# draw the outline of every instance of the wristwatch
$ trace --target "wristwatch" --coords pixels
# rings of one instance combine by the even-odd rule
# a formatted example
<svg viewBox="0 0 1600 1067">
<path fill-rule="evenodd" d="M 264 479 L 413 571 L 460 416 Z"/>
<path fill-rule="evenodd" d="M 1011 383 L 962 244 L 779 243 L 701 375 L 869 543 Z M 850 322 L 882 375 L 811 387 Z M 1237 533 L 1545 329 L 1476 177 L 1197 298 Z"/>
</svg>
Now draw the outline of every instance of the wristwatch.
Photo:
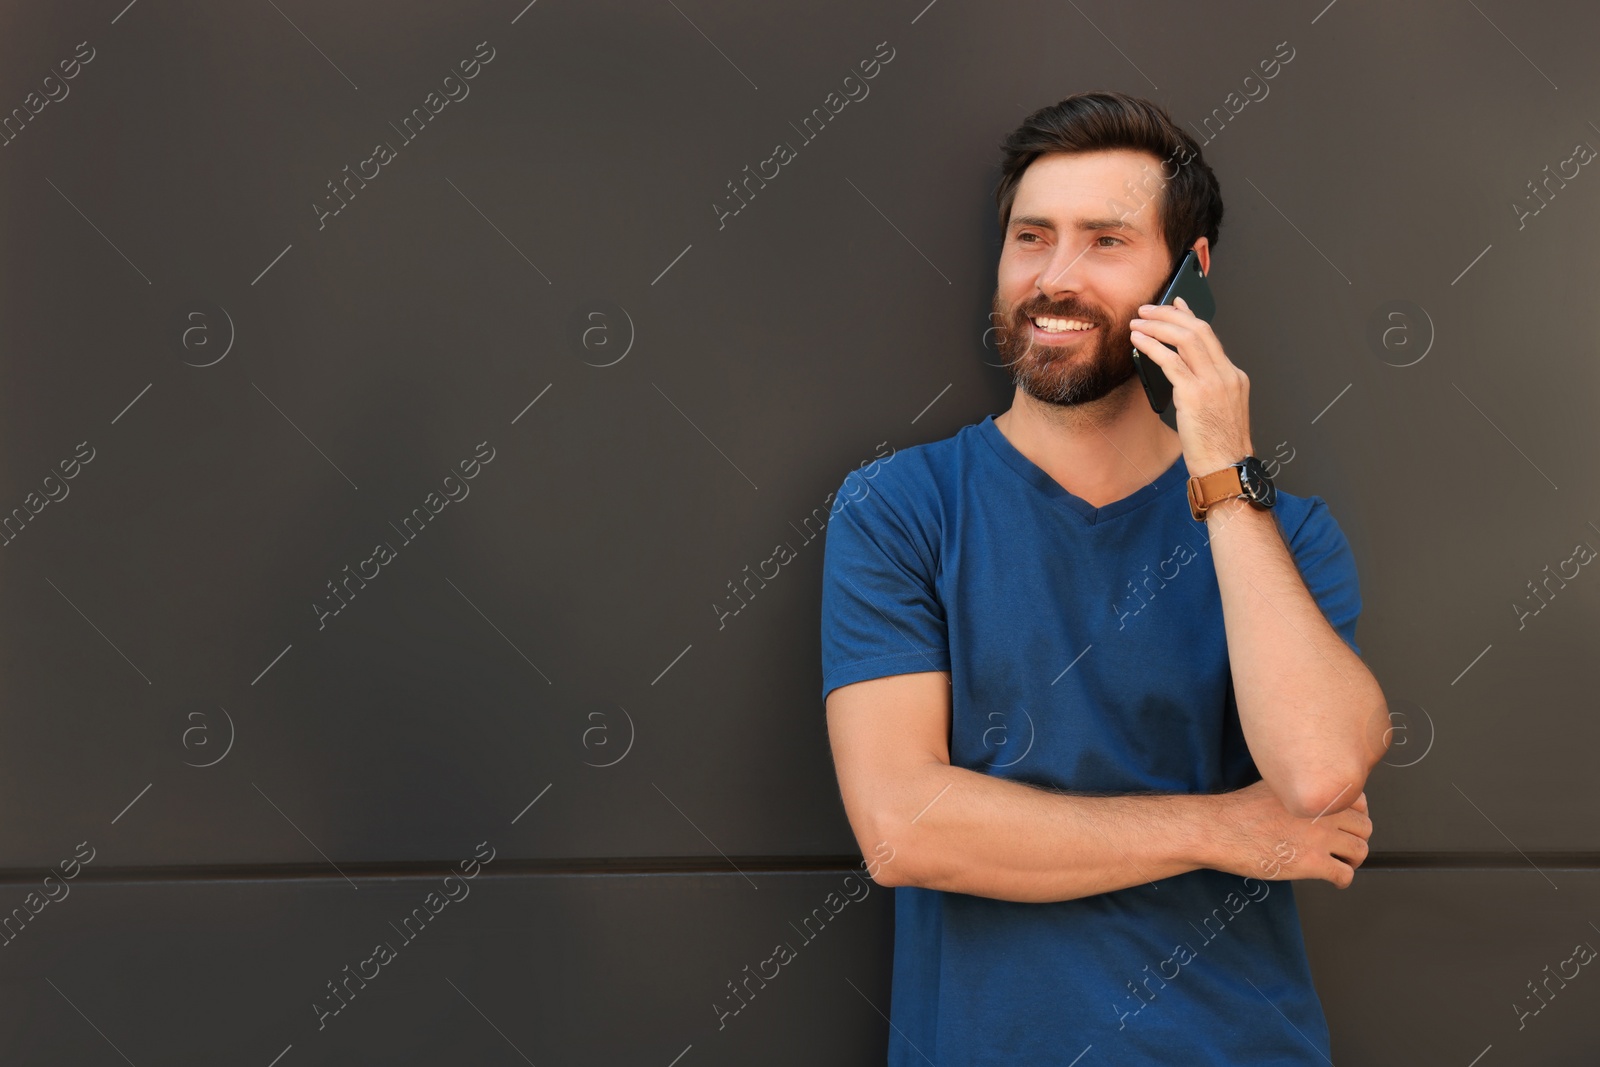
<svg viewBox="0 0 1600 1067">
<path fill-rule="evenodd" d="M 1197 521 L 1204 521 L 1208 509 L 1218 502 L 1237 497 L 1245 499 L 1254 507 L 1265 510 L 1272 507 L 1276 501 L 1275 487 L 1262 464 L 1256 457 L 1247 455 L 1243 460 L 1206 475 L 1191 477 L 1188 482 L 1188 493 L 1192 516 Z"/>
</svg>

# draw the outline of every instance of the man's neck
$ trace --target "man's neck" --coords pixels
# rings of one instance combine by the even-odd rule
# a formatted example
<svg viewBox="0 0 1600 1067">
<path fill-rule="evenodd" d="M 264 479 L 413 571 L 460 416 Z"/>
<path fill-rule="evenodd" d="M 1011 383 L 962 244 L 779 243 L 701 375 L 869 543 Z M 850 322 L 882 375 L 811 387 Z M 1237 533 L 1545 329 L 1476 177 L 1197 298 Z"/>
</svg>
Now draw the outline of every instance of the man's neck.
<svg viewBox="0 0 1600 1067">
<path fill-rule="evenodd" d="M 996 426 L 1014 447 L 1068 491 L 1096 508 L 1124 498 L 1158 478 L 1183 454 L 1178 436 L 1149 406 L 1137 377 L 1101 399 L 1085 405 L 1062 406 L 1046 404 L 1018 389 L 1010 409 L 995 418 Z"/>
</svg>

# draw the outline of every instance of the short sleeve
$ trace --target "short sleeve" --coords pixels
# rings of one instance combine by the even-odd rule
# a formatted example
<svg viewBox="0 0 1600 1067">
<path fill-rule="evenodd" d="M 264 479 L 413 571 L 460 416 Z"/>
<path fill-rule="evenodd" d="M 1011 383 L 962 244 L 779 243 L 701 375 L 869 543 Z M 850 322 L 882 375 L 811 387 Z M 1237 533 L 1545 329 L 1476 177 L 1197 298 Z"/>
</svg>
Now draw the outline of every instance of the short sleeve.
<svg viewBox="0 0 1600 1067">
<path fill-rule="evenodd" d="M 1362 606 L 1354 557 L 1347 540 L 1321 496 L 1311 496 L 1307 516 L 1289 541 L 1290 550 L 1305 583 L 1327 620 L 1357 655 L 1361 654 L 1355 639 L 1355 630 Z"/>
<path fill-rule="evenodd" d="M 823 701 L 834 687 L 890 675 L 950 669 L 947 620 L 935 586 L 933 560 L 911 535 L 908 527 L 873 483 L 857 470 L 849 473 L 834 501 L 825 535 L 821 613 Z"/>
</svg>

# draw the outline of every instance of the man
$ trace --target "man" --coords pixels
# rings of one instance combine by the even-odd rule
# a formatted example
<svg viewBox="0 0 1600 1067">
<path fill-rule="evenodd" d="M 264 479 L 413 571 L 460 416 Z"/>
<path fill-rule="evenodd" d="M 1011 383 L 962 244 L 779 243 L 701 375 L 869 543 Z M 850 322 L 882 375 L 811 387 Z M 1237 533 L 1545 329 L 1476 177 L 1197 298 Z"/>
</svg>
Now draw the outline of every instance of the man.
<svg viewBox="0 0 1600 1067">
<path fill-rule="evenodd" d="M 1208 325 L 1184 306 L 1148 307 L 1189 247 L 1209 274 L 1222 208 L 1216 180 L 1194 141 L 1153 104 L 1114 92 L 1080 94 L 1031 115 L 1007 141 L 998 198 L 1003 241 L 993 305 L 999 345 L 1017 387 L 1010 410 L 845 478 L 825 538 L 822 644 L 827 725 L 847 817 L 879 884 L 897 887 L 889 1065 L 1040 1067 L 1047 1064 L 1321 1065 L 1331 1056 L 1326 1021 L 1310 977 L 1290 879 L 1316 878 L 1349 887 L 1372 830 L 1363 784 L 1388 745 L 1388 708 L 1353 639 L 1361 605 L 1351 548 L 1320 496 L 1247 497 L 1241 466 L 1252 453 L 1247 382 Z M 1176 433 L 1151 409 L 1131 360 L 1136 347 L 1172 380 Z"/>
</svg>

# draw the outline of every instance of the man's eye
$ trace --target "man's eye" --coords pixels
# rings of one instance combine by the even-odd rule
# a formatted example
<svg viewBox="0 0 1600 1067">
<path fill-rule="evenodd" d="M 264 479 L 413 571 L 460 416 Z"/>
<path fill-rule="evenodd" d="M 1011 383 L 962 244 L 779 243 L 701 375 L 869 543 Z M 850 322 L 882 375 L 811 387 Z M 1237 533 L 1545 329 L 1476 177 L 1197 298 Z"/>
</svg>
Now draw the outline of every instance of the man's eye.
<svg viewBox="0 0 1600 1067">
<path fill-rule="evenodd" d="M 1033 237 L 1037 237 L 1037 235 L 1032 233 L 1024 233 L 1019 235 L 1017 239 L 1020 242 Z"/>
<path fill-rule="evenodd" d="M 1108 235 L 1105 235 L 1099 238 L 1099 240 L 1108 240 L 1113 241 L 1119 243 L 1123 243 L 1120 238 L 1112 237 Z"/>
</svg>

